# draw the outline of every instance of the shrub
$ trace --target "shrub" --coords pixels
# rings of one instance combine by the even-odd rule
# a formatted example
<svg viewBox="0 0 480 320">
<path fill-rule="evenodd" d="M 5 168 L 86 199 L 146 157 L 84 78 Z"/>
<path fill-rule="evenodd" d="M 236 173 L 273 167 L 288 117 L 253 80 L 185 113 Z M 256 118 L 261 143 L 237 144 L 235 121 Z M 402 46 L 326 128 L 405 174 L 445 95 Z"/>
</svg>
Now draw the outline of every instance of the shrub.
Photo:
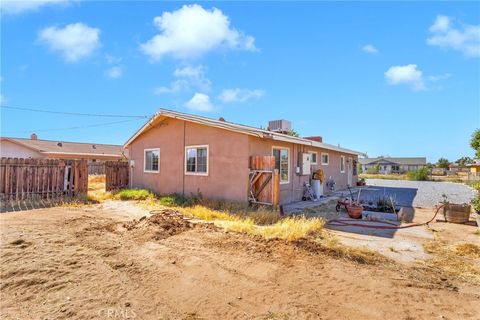
<svg viewBox="0 0 480 320">
<path fill-rule="evenodd" d="M 367 174 L 378 174 L 378 173 L 380 169 L 380 165 L 378 164 L 373 167 L 368 168 L 366 171 Z"/>
<path fill-rule="evenodd" d="M 478 213 L 480 213 L 480 195 L 476 195 L 472 200 L 471 202 L 473 210 Z"/>
<path fill-rule="evenodd" d="M 407 178 L 408 180 L 421 181 L 427 181 L 429 177 L 429 173 L 428 169 L 424 167 L 414 171 L 411 171 L 407 172 Z"/>
<path fill-rule="evenodd" d="M 194 197 L 188 197 L 184 195 L 178 193 L 174 193 L 169 195 L 160 197 L 159 202 L 159 204 L 170 207 L 187 207 L 195 205 L 199 201 L 198 198 Z"/>
<path fill-rule="evenodd" d="M 478 182 L 474 182 L 471 184 L 472 188 L 473 188 L 478 191 L 480 192 L 480 181 L 476 181 Z"/>
<path fill-rule="evenodd" d="M 144 200 L 156 198 L 154 194 L 148 190 L 144 189 L 123 189 L 114 195 L 115 199 L 126 200 Z"/>
</svg>

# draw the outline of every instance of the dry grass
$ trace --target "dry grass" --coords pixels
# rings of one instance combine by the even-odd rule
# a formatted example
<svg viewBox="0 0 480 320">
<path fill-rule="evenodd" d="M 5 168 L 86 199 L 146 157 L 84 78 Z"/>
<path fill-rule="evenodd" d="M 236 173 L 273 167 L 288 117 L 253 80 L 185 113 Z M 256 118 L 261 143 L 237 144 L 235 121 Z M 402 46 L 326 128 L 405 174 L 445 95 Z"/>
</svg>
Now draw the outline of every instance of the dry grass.
<svg viewBox="0 0 480 320">
<path fill-rule="evenodd" d="M 95 202 L 99 202 L 111 199 L 113 198 L 113 194 L 110 192 L 106 192 L 105 189 L 106 183 L 106 179 L 105 175 L 88 175 L 88 194 L 87 196 L 88 200 Z"/>
<path fill-rule="evenodd" d="M 324 224 L 324 220 L 317 218 L 313 218 L 309 219 L 304 217 L 295 218 L 291 217 L 282 219 L 277 214 L 272 211 L 258 211 L 241 215 L 233 214 L 223 211 L 219 211 L 197 205 L 197 206 L 179 209 L 184 215 L 198 219 L 208 221 L 214 221 L 215 224 L 229 231 L 254 235 L 258 235 L 268 239 L 273 238 L 282 239 L 292 241 L 318 234 L 323 228 Z"/>
<path fill-rule="evenodd" d="M 217 210 L 206 207 L 202 205 L 195 205 L 197 206 L 182 208 L 178 208 L 184 215 L 202 220 L 208 221 L 219 220 L 231 221 L 246 220 L 252 220 L 255 224 L 264 225 L 272 224 L 280 220 L 280 217 L 278 213 L 274 211 L 266 209 L 261 209 L 254 211 L 246 211 L 233 213 L 229 211 L 221 210 Z"/>
<path fill-rule="evenodd" d="M 245 234 L 261 236 L 267 239 L 280 239 L 289 241 L 293 241 L 319 235 L 323 229 L 324 224 L 324 220 L 318 218 L 292 217 L 287 217 L 271 225 L 267 225 L 263 226 L 255 224 L 254 220 L 250 218 L 243 219 L 239 218 L 232 220 L 228 220 L 216 221 L 215 224 L 220 226 L 226 230 Z"/>
<path fill-rule="evenodd" d="M 436 239 L 437 240 L 430 241 L 424 244 L 425 251 L 432 254 L 434 256 L 426 262 L 431 268 L 436 268 L 445 273 L 453 277 L 475 284 L 480 284 L 480 246 L 469 243 L 464 243 L 449 245 L 443 241 Z"/>
<path fill-rule="evenodd" d="M 317 250 L 323 253 L 333 257 L 347 260 L 355 262 L 361 264 L 367 264 L 374 265 L 379 264 L 386 265 L 393 262 L 383 255 L 377 252 L 366 247 L 352 247 L 341 244 L 335 235 L 329 233 L 325 231 L 320 238 L 315 239 L 315 243 L 318 247 Z"/>
</svg>

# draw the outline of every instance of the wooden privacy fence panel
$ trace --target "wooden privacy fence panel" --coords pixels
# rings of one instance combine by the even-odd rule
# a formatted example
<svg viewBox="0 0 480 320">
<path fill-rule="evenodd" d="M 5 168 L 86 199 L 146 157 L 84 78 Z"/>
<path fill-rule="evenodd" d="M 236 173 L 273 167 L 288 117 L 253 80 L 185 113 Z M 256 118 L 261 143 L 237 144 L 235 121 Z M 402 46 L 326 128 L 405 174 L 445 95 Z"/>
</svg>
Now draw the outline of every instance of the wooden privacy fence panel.
<svg viewBox="0 0 480 320">
<path fill-rule="evenodd" d="M 52 199 L 57 198 L 65 195 L 72 196 L 86 193 L 88 186 L 87 164 L 85 160 L 66 161 L 47 159 L 0 158 L 0 195 L 3 200 L 19 200 Z"/>
<path fill-rule="evenodd" d="M 277 169 L 275 169 L 275 156 L 251 156 L 250 159 L 249 188 L 249 201 L 252 203 L 278 206 L 279 202 L 280 187 L 279 182 L 279 174 Z"/>
<path fill-rule="evenodd" d="M 129 169 L 128 162 L 112 161 L 106 161 L 105 164 L 106 186 L 106 191 L 116 190 L 128 187 L 129 179 Z"/>
<path fill-rule="evenodd" d="M 91 175 L 104 175 L 105 173 L 105 163 L 103 162 L 92 162 L 88 163 L 88 174 Z"/>
</svg>

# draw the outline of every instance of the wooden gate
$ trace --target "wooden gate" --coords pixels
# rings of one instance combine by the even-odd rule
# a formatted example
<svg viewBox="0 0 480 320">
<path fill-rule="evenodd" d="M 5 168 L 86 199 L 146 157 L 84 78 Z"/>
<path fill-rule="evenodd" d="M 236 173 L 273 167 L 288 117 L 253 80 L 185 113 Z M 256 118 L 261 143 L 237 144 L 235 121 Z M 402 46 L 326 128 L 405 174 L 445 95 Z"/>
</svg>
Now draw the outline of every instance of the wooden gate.
<svg viewBox="0 0 480 320">
<path fill-rule="evenodd" d="M 55 199 L 65 196 L 72 197 L 77 195 L 86 194 L 88 185 L 87 161 L 83 160 L 75 160 L 67 161 L 48 159 L 1 158 L 0 165 L 0 196 L 3 201 L 34 200 L 43 199 Z"/>
<path fill-rule="evenodd" d="M 275 156 L 251 156 L 250 159 L 249 188 L 249 199 L 250 203 L 255 204 L 273 205 L 276 208 L 279 204 L 279 193 L 280 189 L 279 182 L 279 174 L 277 169 L 275 169 Z"/>
<path fill-rule="evenodd" d="M 106 191 L 119 190 L 117 189 L 127 188 L 129 183 L 129 167 L 128 162 L 112 161 L 105 161 L 106 187 Z"/>
</svg>

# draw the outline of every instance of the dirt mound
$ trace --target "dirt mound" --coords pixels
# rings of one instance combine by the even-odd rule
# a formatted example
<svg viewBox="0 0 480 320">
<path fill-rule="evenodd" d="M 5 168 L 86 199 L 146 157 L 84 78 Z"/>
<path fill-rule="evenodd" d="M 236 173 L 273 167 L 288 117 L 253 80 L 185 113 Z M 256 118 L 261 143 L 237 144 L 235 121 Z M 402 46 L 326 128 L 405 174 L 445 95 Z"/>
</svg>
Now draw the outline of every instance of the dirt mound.
<svg viewBox="0 0 480 320">
<path fill-rule="evenodd" d="M 163 210 L 157 210 L 148 218 L 144 216 L 138 220 L 134 220 L 123 225 L 127 230 L 149 229 L 154 228 L 153 238 L 156 240 L 160 240 L 189 230 L 195 228 L 198 224 L 191 222 L 189 218 L 184 217 L 180 212 L 170 209 L 165 209 Z"/>
</svg>

